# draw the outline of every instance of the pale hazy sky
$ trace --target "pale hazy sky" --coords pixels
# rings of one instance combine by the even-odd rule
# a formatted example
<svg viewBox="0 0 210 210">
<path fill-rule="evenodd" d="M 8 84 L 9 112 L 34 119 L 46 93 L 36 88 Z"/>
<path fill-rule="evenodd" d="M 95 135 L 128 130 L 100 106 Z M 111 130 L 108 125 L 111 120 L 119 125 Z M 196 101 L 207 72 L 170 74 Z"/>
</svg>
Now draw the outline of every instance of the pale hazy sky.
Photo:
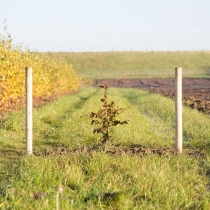
<svg viewBox="0 0 210 210">
<path fill-rule="evenodd" d="M 29 46 L 30 50 L 47 51 L 95 51 L 129 51 L 132 49 L 134 51 L 156 50 L 161 51 L 165 48 L 167 51 L 186 50 L 210 50 L 210 0 L 0 0 L 0 33 L 4 35 L 2 22 L 7 19 L 8 31 L 11 35 L 15 44 L 23 43 Z"/>
</svg>

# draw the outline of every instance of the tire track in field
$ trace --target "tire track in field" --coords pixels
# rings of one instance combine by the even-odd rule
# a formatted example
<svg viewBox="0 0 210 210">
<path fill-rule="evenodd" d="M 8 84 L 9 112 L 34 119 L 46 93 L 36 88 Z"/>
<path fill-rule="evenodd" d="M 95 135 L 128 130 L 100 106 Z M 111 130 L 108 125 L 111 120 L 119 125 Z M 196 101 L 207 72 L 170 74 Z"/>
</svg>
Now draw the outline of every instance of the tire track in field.
<svg viewBox="0 0 210 210">
<path fill-rule="evenodd" d="M 81 109 L 86 101 L 87 101 L 95 95 L 97 94 L 97 90 L 94 90 L 93 92 L 87 95 L 87 94 L 78 95 L 80 94 L 78 93 L 74 95 L 76 95 L 78 94 L 77 98 L 78 100 L 73 106 L 69 106 L 68 109 L 64 110 L 60 116 L 59 114 L 56 116 L 50 115 L 44 116 L 46 117 L 41 118 L 41 122 L 47 125 L 48 129 L 44 129 L 40 134 L 40 138 L 45 140 L 44 143 L 44 144 L 52 146 L 56 146 L 58 143 L 60 146 L 60 141 L 57 142 L 56 140 L 59 140 L 60 138 L 60 133 L 59 128 L 62 127 L 66 120 L 67 119 L 75 112 L 75 110 Z M 53 144 L 52 145 L 52 141 L 55 141 Z"/>
</svg>

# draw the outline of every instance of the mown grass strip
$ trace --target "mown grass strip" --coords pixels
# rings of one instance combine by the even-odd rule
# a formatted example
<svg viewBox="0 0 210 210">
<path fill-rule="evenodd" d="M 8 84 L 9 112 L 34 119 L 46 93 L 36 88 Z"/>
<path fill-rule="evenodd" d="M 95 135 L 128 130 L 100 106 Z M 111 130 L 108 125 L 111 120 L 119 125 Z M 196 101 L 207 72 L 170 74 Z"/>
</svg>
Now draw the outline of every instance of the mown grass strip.
<svg viewBox="0 0 210 210">
<path fill-rule="evenodd" d="M 97 150 L 90 152 L 71 152 L 74 148 L 92 147 L 100 142 L 99 136 L 91 134 L 93 130 L 88 117 L 89 113 L 98 109 L 101 105 L 100 99 L 103 93 L 101 89 L 88 88 L 82 90 L 76 94 L 61 98 L 41 108 L 34 109 L 34 152 L 39 156 L 27 156 L 23 154 L 25 150 L 24 133 L 24 111 L 9 114 L 0 128 L 0 150 L 1 154 L 0 171 L 0 204 L 2 209 L 55 209 L 55 186 L 60 184 L 65 189 L 60 199 L 61 209 L 196 209 L 208 209 L 210 196 L 207 187 L 210 181 L 206 173 L 210 167 L 208 144 L 209 144 L 209 117 L 189 108 L 185 107 L 183 112 L 184 138 L 184 153 L 179 155 L 170 154 L 161 156 L 153 154 L 142 155 L 138 154 L 129 154 L 113 155 L 107 154 L 102 150 Z M 116 127 L 112 134 L 113 141 L 110 147 L 114 148 L 129 147 L 133 145 L 141 144 L 148 148 L 174 148 L 174 105 L 173 101 L 158 95 L 131 89 L 118 89 L 110 88 L 108 92 L 108 99 L 113 100 L 121 107 L 125 108 L 132 105 L 129 109 L 125 110 L 119 117 L 130 120 L 128 125 Z M 189 155 L 189 151 L 194 152 L 195 148 L 205 155 L 201 157 Z M 65 148 L 68 152 L 60 153 L 43 153 L 61 148 Z M 3 151 L 13 149 L 13 157 L 8 153 Z M 21 152 L 15 155 L 16 150 Z M 191 149 L 185 148 L 190 145 Z"/>
</svg>

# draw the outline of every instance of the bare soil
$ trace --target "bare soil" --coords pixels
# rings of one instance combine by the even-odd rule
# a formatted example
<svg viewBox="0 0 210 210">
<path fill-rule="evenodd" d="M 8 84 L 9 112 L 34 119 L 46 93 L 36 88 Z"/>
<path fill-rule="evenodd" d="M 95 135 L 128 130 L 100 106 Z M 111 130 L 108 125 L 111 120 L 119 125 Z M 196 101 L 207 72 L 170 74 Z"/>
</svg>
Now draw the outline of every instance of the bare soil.
<svg viewBox="0 0 210 210">
<path fill-rule="evenodd" d="M 135 88 L 140 89 L 151 92 L 160 94 L 173 99 L 175 94 L 175 79 L 171 78 L 156 78 L 152 79 L 112 79 L 94 80 L 93 83 L 93 87 L 97 87 L 100 85 L 107 85 L 108 87 L 127 88 Z M 210 78 L 197 78 L 199 79 L 193 78 L 183 78 L 182 82 L 182 86 L 183 90 L 182 89 L 183 99 L 183 103 L 193 108 L 195 108 L 209 115 L 210 111 Z"/>
<path fill-rule="evenodd" d="M 78 154 L 91 154 L 93 155 L 97 153 L 102 151 L 111 156 L 119 156 L 126 155 L 130 156 L 137 155 L 143 156 L 141 155 L 150 155 L 167 156 L 176 155 L 180 153 L 173 148 L 152 148 L 143 146 L 143 145 L 136 144 L 134 145 L 127 146 L 111 145 L 113 146 L 107 148 L 105 152 L 104 150 L 104 146 L 102 145 L 98 145 L 86 147 L 87 146 L 72 149 L 61 147 L 53 148 L 49 150 L 35 151 L 33 154 L 36 156 L 49 156 L 47 155 L 55 156 L 59 155 Z M 200 151 L 195 149 L 189 148 L 191 149 L 186 149 L 185 154 L 186 154 L 193 158 L 204 157 L 204 154 Z"/>
</svg>

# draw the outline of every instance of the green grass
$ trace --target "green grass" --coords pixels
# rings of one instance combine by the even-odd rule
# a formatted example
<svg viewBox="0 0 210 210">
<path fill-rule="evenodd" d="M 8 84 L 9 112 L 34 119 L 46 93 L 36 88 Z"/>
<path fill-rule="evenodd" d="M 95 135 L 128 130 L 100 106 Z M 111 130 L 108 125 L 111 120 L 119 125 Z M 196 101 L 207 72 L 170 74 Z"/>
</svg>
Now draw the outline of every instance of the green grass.
<svg viewBox="0 0 210 210">
<path fill-rule="evenodd" d="M 93 127 L 88 116 L 91 111 L 97 111 L 101 105 L 100 100 L 103 94 L 103 89 L 86 88 L 73 95 L 63 97 L 40 108 L 33 108 L 33 128 L 34 132 L 33 139 L 34 154 L 40 154 L 31 156 L 25 155 L 25 138 L 24 111 L 17 111 L 7 115 L 1 120 L 0 135 L 0 209 L 55 209 L 55 202 L 56 198 L 55 187 L 60 184 L 64 190 L 60 197 L 60 209 L 162 209 L 210 209 L 210 195 L 205 186 L 210 182 L 206 172 L 210 167 L 210 153 L 209 144 L 210 134 L 209 129 L 210 119 L 207 115 L 183 106 L 183 154 L 171 154 L 160 156 L 154 154 L 138 155 L 129 155 L 124 153 L 120 156 L 107 154 L 102 150 L 88 153 L 82 152 L 69 152 L 73 149 L 94 147 L 100 143 L 100 136 L 92 135 Z M 108 93 L 108 100 L 114 100 L 119 107 L 125 108 L 133 105 L 120 114 L 118 119 L 130 119 L 129 124 L 116 127 L 112 134 L 113 142 L 107 146 L 111 148 L 129 148 L 134 145 L 142 145 L 148 148 L 174 148 L 174 104 L 172 100 L 155 94 L 133 89 L 121 89 L 109 88 Z M 204 153 L 203 157 L 188 155 L 195 152 Z M 60 148 L 66 148 L 65 152 L 61 154 L 55 153 Z M 33 197 L 43 193 L 37 200 Z"/>
<path fill-rule="evenodd" d="M 75 69 L 83 78 L 87 78 L 91 79 L 95 78 L 99 79 L 106 78 L 151 78 L 155 77 L 161 78 L 174 77 L 174 71 L 175 67 L 183 67 L 183 76 L 190 78 L 200 77 L 205 78 L 209 78 L 210 74 L 210 64 L 209 66 L 210 52 L 116 52 L 76 53 L 59 53 L 51 53 L 52 56 L 56 56 L 58 55 L 62 56 L 66 59 L 69 64 L 72 64 Z"/>
</svg>

